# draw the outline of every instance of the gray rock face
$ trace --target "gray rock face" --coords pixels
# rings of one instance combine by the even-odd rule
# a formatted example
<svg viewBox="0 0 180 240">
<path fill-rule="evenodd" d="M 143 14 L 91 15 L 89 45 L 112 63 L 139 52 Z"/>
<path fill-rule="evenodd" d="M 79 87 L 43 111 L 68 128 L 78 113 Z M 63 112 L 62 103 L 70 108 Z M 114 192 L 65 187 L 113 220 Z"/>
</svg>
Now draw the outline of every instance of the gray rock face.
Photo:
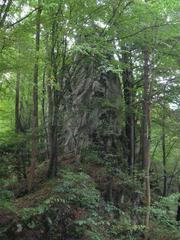
<svg viewBox="0 0 180 240">
<path fill-rule="evenodd" d="M 112 158 L 117 160 L 118 162 L 121 161 L 123 150 L 121 142 L 122 135 L 120 122 L 121 116 L 121 111 L 120 107 L 121 103 L 121 88 L 119 79 L 117 75 L 109 71 L 107 72 L 102 71 L 100 65 L 89 60 L 85 62 L 82 58 L 79 64 L 78 70 L 74 71 L 72 75 L 72 90 L 71 94 L 66 96 L 66 104 L 64 118 L 64 149 L 65 153 L 72 152 L 82 158 L 85 151 L 88 154 L 93 151 L 102 161 L 112 161 Z"/>
</svg>

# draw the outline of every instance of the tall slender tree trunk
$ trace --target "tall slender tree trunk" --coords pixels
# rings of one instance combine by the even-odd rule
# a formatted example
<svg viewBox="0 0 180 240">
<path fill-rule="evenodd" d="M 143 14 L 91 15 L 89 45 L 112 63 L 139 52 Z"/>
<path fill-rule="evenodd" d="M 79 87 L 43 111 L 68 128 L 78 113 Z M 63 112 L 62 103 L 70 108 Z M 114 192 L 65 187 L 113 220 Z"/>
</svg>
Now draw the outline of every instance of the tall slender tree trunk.
<svg viewBox="0 0 180 240">
<path fill-rule="evenodd" d="M 167 194 L 167 177 L 166 162 L 166 150 L 165 135 L 165 131 L 163 126 L 162 140 L 162 144 L 163 158 L 163 196 L 166 196 Z"/>
<path fill-rule="evenodd" d="M 164 99 L 163 108 L 162 123 L 162 149 L 163 165 L 163 196 L 166 196 L 167 194 L 167 176 L 166 161 L 167 156 L 166 155 L 166 142 L 165 127 L 166 127 L 165 124 L 165 101 Z M 165 96 L 165 88 L 164 90 L 164 98 Z"/>
<path fill-rule="evenodd" d="M 16 89 L 15 106 L 15 130 L 16 134 L 19 134 L 21 130 L 20 115 L 20 72 L 21 71 L 17 70 L 16 77 Z M 20 155 L 19 153 L 20 149 L 18 149 L 17 156 L 17 167 L 16 165 L 17 171 L 17 176 L 19 182 L 21 179 L 21 160 Z"/>
<path fill-rule="evenodd" d="M 47 88 L 48 100 L 48 153 L 49 159 L 50 157 L 52 153 L 51 154 L 52 139 L 51 128 L 52 124 L 53 108 L 52 90 L 50 83 L 48 82 Z M 51 75 L 49 71 L 48 75 L 48 79 L 50 79 Z"/>
<path fill-rule="evenodd" d="M 20 129 L 21 129 L 20 118 L 20 72 L 18 69 L 16 76 L 16 92 L 15 107 L 15 132 L 18 133 L 19 133 Z"/>
<path fill-rule="evenodd" d="M 28 188 L 30 191 L 32 187 L 32 183 L 35 173 L 35 168 L 37 163 L 38 157 L 38 89 L 39 69 L 39 59 L 40 39 L 40 24 L 41 10 L 42 12 L 41 5 L 41 0 L 38 0 L 38 9 L 36 23 L 36 44 L 35 42 L 36 53 L 34 69 L 33 88 L 33 105 L 32 124 L 32 156 L 30 169 L 29 171 Z"/>
<path fill-rule="evenodd" d="M 135 159 L 135 119 L 133 111 L 133 105 L 132 107 L 133 101 L 133 76 L 131 62 L 131 57 L 129 51 L 128 53 L 128 48 L 125 47 L 122 59 L 124 64 L 124 69 L 122 75 L 123 85 L 124 91 L 125 111 L 125 124 L 127 141 L 128 148 L 127 146 L 128 152 L 127 154 L 128 158 L 128 165 L 130 173 L 134 172 L 133 171 Z"/>
<path fill-rule="evenodd" d="M 143 82 L 144 80 L 143 87 L 143 107 L 142 105 L 143 110 L 142 135 L 142 155 L 145 177 L 144 175 L 145 195 L 145 206 L 147 209 L 145 217 L 145 224 L 147 228 L 149 227 L 150 215 L 150 207 L 151 201 L 150 182 L 150 177 L 149 173 L 150 169 L 150 104 L 151 106 L 150 99 L 150 83 L 149 70 L 150 72 L 149 63 L 149 53 L 147 47 L 145 47 L 144 52 L 144 76 Z"/>
<path fill-rule="evenodd" d="M 46 156 L 47 160 L 49 157 L 48 140 L 48 135 L 47 124 L 46 120 L 47 122 L 46 107 L 46 97 L 47 91 L 46 93 L 47 88 L 46 90 L 47 79 L 46 75 L 47 71 L 47 62 L 46 62 L 43 70 L 42 89 L 42 97 L 41 101 L 42 113 L 42 117 L 44 132 L 43 140 L 42 140 L 45 145 L 46 149 Z"/>
<path fill-rule="evenodd" d="M 20 116 L 22 110 L 20 106 L 20 84 L 21 74 L 19 70 L 17 70 L 16 79 L 16 89 L 15 106 L 15 131 L 17 135 L 23 132 L 24 131 L 21 120 Z M 24 153 L 25 142 L 18 142 L 17 155 L 17 175 L 19 182 L 22 178 L 23 175 L 23 178 L 26 178 L 26 169 L 24 156 L 23 152 Z"/>
<path fill-rule="evenodd" d="M 52 177 L 56 176 L 57 172 L 57 131 L 58 115 L 59 103 L 58 105 L 57 98 L 58 96 L 55 95 L 58 93 L 54 92 L 54 105 L 53 116 L 52 123 L 50 127 L 50 133 L 49 131 L 50 137 L 50 159 L 48 171 L 48 177 Z"/>
<path fill-rule="evenodd" d="M 57 61 L 56 50 L 59 51 L 56 49 L 57 38 L 56 31 L 58 31 L 56 22 L 53 22 L 51 36 L 52 41 L 51 44 L 51 57 L 50 55 L 51 61 L 51 65 L 52 75 L 54 80 L 54 84 L 53 86 L 49 85 L 48 88 L 48 130 L 49 148 L 50 162 L 49 160 L 48 174 L 47 172 L 48 177 L 53 177 L 56 175 L 57 169 L 57 127 L 58 119 L 59 99 L 59 92 L 58 88 L 57 65 Z"/>
<path fill-rule="evenodd" d="M 57 69 L 55 64 L 54 69 L 54 75 L 56 87 L 51 88 L 49 85 L 49 132 L 48 130 L 49 138 L 49 146 L 50 158 L 48 172 L 48 177 L 52 177 L 56 176 L 57 172 L 57 164 L 58 146 L 58 136 L 57 131 L 58 133 L 59 112 L 59 105 L 60 93 L 58 89 L 56 89 L 57 87 L 58 82 L 57 77 L 57 73 L 56 71 Z"/>
</svg>

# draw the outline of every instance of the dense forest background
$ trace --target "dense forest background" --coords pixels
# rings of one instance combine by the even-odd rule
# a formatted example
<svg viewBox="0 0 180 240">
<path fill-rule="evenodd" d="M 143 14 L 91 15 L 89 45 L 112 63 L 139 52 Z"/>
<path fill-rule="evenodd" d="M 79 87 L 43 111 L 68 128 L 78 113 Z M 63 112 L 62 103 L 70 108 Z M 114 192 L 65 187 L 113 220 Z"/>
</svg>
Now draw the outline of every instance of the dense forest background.
<svg viewBox="0 0 180 240">
<path fill-rule="evenodd" d="M 180 169 L 180 32 L 180 1 L 175 0 L 9 0 L 0 0 L 0 188 L 0 239 L 5 240 L 42 240 L 77 240 L 176 240 L 180 239 L 180 181 L 179 177 Z"/>
</svg>

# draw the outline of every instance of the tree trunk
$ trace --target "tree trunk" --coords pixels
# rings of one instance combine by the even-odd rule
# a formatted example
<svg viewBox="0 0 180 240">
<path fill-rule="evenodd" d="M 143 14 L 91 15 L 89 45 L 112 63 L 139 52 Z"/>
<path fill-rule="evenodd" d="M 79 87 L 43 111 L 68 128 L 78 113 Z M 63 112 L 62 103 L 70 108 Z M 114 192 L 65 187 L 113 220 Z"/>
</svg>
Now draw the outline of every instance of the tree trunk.
<svg viewBox="0 0 180 240">
<path fill-rule="evenodd" d="M 18 133 L 19 133 L 21 129 L 20 114 L 20 72 L 18 69 L 16 77 L 16 93 L 15 108 L 15 132 Z"/>
<path fill-rule="evenodd" d="M 21 128 L 20 115 L 20 72 L 18 69 L 16 77 L 16 90 L 15 107 L 15 131 L 17 135 L 21 132 Z M 20 146 L 19 148 L 18 146 L 17 153 L 17 167 L 16 165 L 17 171 L 17 176 L 19 182 L 21 179 L 21 161 L 20 150 L 21 152 Z M 19 146 L 19 144 L 17 145 Z"/>
<path fill-rule="evenodd" d="M 51 126 L 50 127 L 49 131 L 50 137 L 49 135 L 50 141 L 50 158 L 48 172 L 48 177 L 52 177 L 56 176 L 57 172 L 57 156 L 58 152 L 57 139 L 57 134 L 58 128 L 57 130 L 58 114 L 58 104 L 56 103 L 55 102 L 53 114 L 55 116 L 53 117 Z"/>
<path fill-rule="evenodd" d="M 127 146 L 128 164 L 130 174 L 131 172 L 132 174 L 135 160 L 135 118 L 132 105 L 133 103 L 133 76 L 131 62 L 131 54 L 129 49 L 125 47 L 122 59 L 124 65 L 124 69 L 122 75 L 123 85 L 124 91 L 125 111 L 125 126 L 126 130 Z"/>
<path fill-rule="evenodd" d="M 167 156 L 166 155 L 166 142 L 165 127 L 166 127 L 165 124 L 165 101 L 164 99 L 163 107 L 162 125 L 162 147 L 163 163 L 163 196 L 166 196 L 167 194 L 167 176 L 166 161 Z M 164 90 L 164 97 L 165 99 L 165 88 Z"/>
<path fill-rule="evenodd" d="M 44 132 L 42 141 L 45 146 L 46 149 L 45 156 L 47 160 L 49 157 L 48 139 L 48 133 L 46 119 L 47 118 L 46 111 L 46 86 L 47 82 L 46 80 L 47 64 L 46 62 L 43 70 L 42 89 L 42 97 L 41 101 L 42 113 L 42 121 Z"/>
<path fill-rule="evenodd" d="M 29 175 L 28 184 L 28 188 L 30 191 L 32 187 L 32 183 L 35 175 L 35 168 L 37 163 L 38 157 L 38 88 L 39 68 L 39 59 L 40 39 L 40 24 L 41 10 L 42 12 L 41 5 L 41 0 L 38 0 L 38 9 L 36 23 L 36 47 L 35 45 L 36 51 L 36 55 L 34 69 L 33 91 L 33 105 L 32 124 L 32 155 L 31 164 L 28 175 Z"/>
<path fill-rule="evenodd" d="M 151 202 L 150 182 L 150 177 L 149 173 L 150 169 L 150 103 L 150 90 L 149 65 L 149 53 L 147 48 L 145 46 L 144 53 L 144 71 L 143 82 L 144 80 L 143 87 L 143 107 L 142 105 L 143 111 L 142 134 L 142 155 L 145 177 L 144 175 L 145 193 L 145 206 L 147 209 L 145 217 L 145 224 L 147 228 L 149 227 L 150 215 L 150 210 L 149 210 Z"/>
<path fill-rule="evenodd" d="M 57 158 L 58 152 L 57 139 L 58 123 L 59 117 L 58 113 L 59 109 L 59 95 L 60 93 L 58 88 L 59 86 L 58 77 L 58 73 L 57 75 L 58 70 L 57 59 L 59 58 L 58 54 L 59 50 L 59 44 L 57 47 L 57 40 L 58 34 L 57 36 L 57 31 L 59 31 L 58 26 L 56 21 L 54 21 L 52 26 L 51 37 L 51 51 L 50 56 L 51 72 L 53 79 L 53 87 L 49 82 L 48 91 L 48 112 L 49 110 L 48 117 L 48 129 L 49 149 L 49 154 L 50 158 L 48 170 L 48 174 L 47 172 L 48 177 L 52 177 L 56 176 L 57 170 Z M 59 13 L 57 10 L 57 14 Z"/>
</svg>

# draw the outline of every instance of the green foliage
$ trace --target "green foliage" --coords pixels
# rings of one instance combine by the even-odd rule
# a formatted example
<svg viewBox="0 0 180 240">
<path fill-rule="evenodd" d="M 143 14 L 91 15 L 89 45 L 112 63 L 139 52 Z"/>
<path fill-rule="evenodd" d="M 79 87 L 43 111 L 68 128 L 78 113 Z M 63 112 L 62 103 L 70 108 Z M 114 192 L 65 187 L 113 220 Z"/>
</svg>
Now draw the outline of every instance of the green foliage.
<svg viewBox="0 0 180 240">
<path fill-rule="evenodd" d="M 100 156 L 100 152 L 95 150 L 93 150 L 89 148 L 85 148 L 81 150 L 82 154 L 82 162 L 87 164 L 88 163 L 102 163 L 102 160 Z"/>
<path fill-rule="evenodd" d="M 57 134 L 58 150 L 64 132 L 63 119 L 67 112 L 72 118 L 75 111 L 83 117 L 82 122 L 86 121 L 86 115 L 93 124 L 99 112 L 111 109 L 119 114 L 110 123 L 111 113 L 102 119 L 102 124 L 96 128 L 97 135 L 105 137 L 99 141 L 102 146 L 102 151 L 93 143 L 87 147 L 88 143 L 80 147 L 81 158 L 79 169 L 83 163 L 90 173 L 89 164 L 95 172 L 98 165 L 102 166 L 103 170 L 98 176 L 99 186 L 96 186 L 95 181 L 84 172 L 72 170 L 62 170 L 52 185 L 53 191 L 45 200 L 32 199 L 32 207 L 17 210 L 13 202 L 14 198 L 13 192 L 9 191 L 10 187 L 26 174 L 31 149 L 33 102 L 33 78 L 34 64 L 37 51 L 35 42 L 36 20 L 38 1 L 15 0 L 5 14 L 3 4 L 7 5 L 8 1 L 1 1 L 0 28 L 0 181 L 0 209 L 17 211 L 19 219 L 24 228 L 41 232 L 48 232 L 48 236 L 41 235 L 40 239 L 66 239 L 71 238 L 92 240 L 121 239 L 135 239 L 140 240 L 147 231 L 153 240 L 175 240 L 180 238 L 178 231 L 178 225 L 175 220 L 179 195 L 170 193 L 176 192 L 179 184 L 179 173 L 180 169 L 179 160 L 180 133 L 179 122 L 180 118 L 179 73 L 179 20 L 180 0 L 160 0 L 152 1 L 136 0 L 132 1 L 106 0 L 45 0 L 41 1 L 42 6 L 40 43 L 38 71 L 38 109 L 39 113 L 38 144 L 39 156 L 43 150 L 42 159 L 44 164 L 50 142 L 48 138 L 50 132 L 49 125 Z M 142 148 L 141 137 L 143 129 L 142 119 L 143 87 L 144 70 L 149 70 L 150 85 L 151 121 L 151 127 L 150 131 L 152 164 L 150 173 L 152 198 L 152 205 L 150 209 L 150 230 L 144 228 L 143 221 L 147 209 L 142 207 L 144 203 L 144 176 L 141 155 Z M 130 150 L 128 141 L 128 137 L 133 139 L 135 158 L 133 174 L 129 174 L 127 154 Z M 95 81 L 99 79 L 106 90 L 96 98 L 89 93 L 94 86 L 87 86 L 91 79 Z M 22 133 L 15 134 L 15 114 L 18 76 L 19 74 L 19 117 Z M 117 82 L 112 82 L 112 89 L 108 90 L 109 80 L 113 81 L 111 74 L 116 76 L 120 84 L 118 91 L 121 96 L 113 98 Z M 62 122 L 57 119 L 57 126 L 55 130 L 51 120 L 56 118 L 55 114 L 49 114 L 48 109 L 52 111 L 57 108 L 60 112 Z M 111 204 L 103 202 L 99 188 L 103 195 L 109 191 L 112 184 L 112 200 Z M 162 123 L 165 118 L 165 156 L 166 164 L 163 163 L 162 136 Z M 119 128 L 120 136 L 114 137 L 112 133 L 115 121 L 122 122 Z M 165 177 L 167 177 L 167 198 L 158 198 L 162 193 Z M 127 131 L 127 120 L 133 120 L 133 132 L 130 137 Z M 145 69 L 144 60 L 144 50 L 146 48 L 149 56 L 148 65 L 149 69 Z M 78 92 L 75 107 L 71 106 L 78 89 L 77 84 L 83 85 L 82 90 Z M 37 166 L 37 172 L 45 174 L 46 165 Z M 82 104 L 81 97 L 86 94 L 92 98 L 92 104 L 88 97 Z M 120 202 L 121 190 L 125 197 L 125 203 Z M 105 80 L 101 74 L 106 74 L 110 77 Z M 1 25 L 2 15 L 5 16 L 5 22 Z M 114 147 L 119 141 L 119 150 Z M 56 99 L 57 91 L 61 96 Z M 83 87 L 89 91 L 83 93 Z M 110 153 L 105 153 L 111 148 Z M 67 121 L 66 127 L 70 125 Z M 17 21 L 15 25 L 10 25 Z M 73 109 L 71 114 L 69 109 Z"/>
<path fill-rule="evenodd" d="M 177 240 L 180 238 L 180 234 L 178 228 L 179 223 L 175 220 L 176 218 L 176 213 L 178 202 L 180 195 L 178 192 L 177 194 L 173 194 L 167 197 L 163 197 L 157 202 L 155 202 L 151 208 L 152 223 L 152 227 L 150 231 L 151 236 L 155 239 L 160 239 L 162 238 L 170 240 Z"/>
<path fill-rule="evenodd" d="M 144 225 L 133 224 L 132 219 L 131 221 L 130 217 L 125 215 L 125 216 L 122 217 L 120 221 L 114 221 L 114 224 L 112 225 L 112 229 L 111 231 L 113 236 L 117 237 L 115 238 L 120 238 L 122 240 L 127 240 L 125 239 L 132 240 L 139 240 L 142 235 L 144 231 L 145 227 Z"/>
<path fill-rule="evenodd" d="M 97 231 L 91 231 L 90 230 L 86 231 L 86 233 L 87 239 L 92 240 L 103 240 L 103 236 Z"/>
<path fill-rule="evenodd" d="M 78 206 L 86 208 L 90 210 L 95 208 L 98 207 L 100 198 L 100 194 L 98 190 L 97 191 L 96 186 L 93 180 L 86 174 L 82 172 L 77 173 L 67 170 L 63 170 L 60 175 L 63 177 L 62 182 L 57 186 L 54 188 L 54 192 L 63 194 L 63 195 L 68 202 L 73 203 Z"/>
<path fill-rule="evenodd" d="M 19 213 L 23 220 L 28 222 L 31 218 L 36 216 L 38 215 L 42 215 L 49 211 L 52 207 L 56 208 L 56 205 L 62 205 L 66 203 L 65 200 L 60 198 L 61 197 L 56 196 L 52 196 L 40 203 L 36 206 L 35 207 L 25 208 L 19 211 Z"/>
<path fill-rule="evenodd" d="M 66 169 L 58 173 L 62 178 L 58 181 L 54 181 L 51 183 L 55 186 L 53 190 L 53 195 L 42 202 L 36 203 L 34 207 L 26 208 L 19 211 L 19 215 L 21 218 L 21 222 L 23 226 L 32 229 L 36 229 L 43 228 L 45 223 L 48 227 L 48 234 L 54 239 L 58 239 L 58 237 L 62 237 L 64 233 L 67 237 L 73 237 L 79 239 L 85 235 L 89 240 L 104 240 L 103 231 L 99 232 L 98 229 L 102 227 L 105 223 L 98 213 L 99 209 L 100 199 L 100 194 L 96 187 L 94 181 L 86 174 L 82 172 L 74 172 Z M 68 226 L 64 228 L 64 232 L 58 232 L 61 227 L 61 224 L 65 224 L 66 221 Z"/>
<path fill-rule="evenodd" d="M 67 227 L 73 219 L 73 211 L 67 203 L 66 200 L 61 198 L 61 197 L 55 195 L 48 198 L 34 207 L 26 208 L 19 211 L 18 213 L 20 217 L 20 221 L 24 229 L 30 229 L 35 231 L 40 229 L 41 230 L 41 234 L 40 235 L 43 240 L 45 238 L 50 239 L 54 239 L 54 240 L 63 238 L 67 231 Z M 46 231 L 46 235 L 44 235 L 45 233 Z"/>
<path fill-rule="evenodd" d="M 14 210 L 15 208 L 13 203 L 14 197 L 14 193 L 11 191 L 7 190 L 3 189 L 5 190 L 1 190 L 0 193 L 0 209 L 9 210 L 7 209 L 11 210 Z"/>
<path fill-rule="evenodd" d="M 13 198 L 14 196 L 13 192 L 8 190 L 1 190 L 0 193 L 0 199 L 6 201 L 4 200 L 9 200 Z"/>
</svg>

